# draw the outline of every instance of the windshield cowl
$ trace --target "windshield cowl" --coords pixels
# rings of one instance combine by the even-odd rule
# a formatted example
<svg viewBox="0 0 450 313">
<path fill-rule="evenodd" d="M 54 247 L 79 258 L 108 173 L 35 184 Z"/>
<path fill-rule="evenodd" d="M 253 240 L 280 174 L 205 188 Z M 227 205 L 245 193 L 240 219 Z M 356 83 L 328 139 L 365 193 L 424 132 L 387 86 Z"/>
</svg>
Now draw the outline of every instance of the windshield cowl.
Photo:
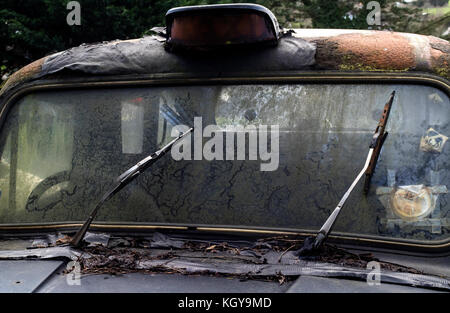
<svg viewBox="0 0 450 313">
<path fill-rule="evenodd" d="M 284 237 L 263 238 L 256 240 L 210 240 L 178 235 L 176 236 L 155 232 L 151 236 L 127 237 L 116 236 L 105 233 L 86 233 L 86 245 L 78 250 L 66 245 L 71 237 L 64 235 L 53 235 L 28 240 L 30 250 L 0 250 L 0 260 L 37 258 L 38 259 L 52 259 L 63 258 L 80 262 L 82 274 L 123 274 L 135 272 L 150 273 L 175 273 L 187 275 L 208 275 L 273 281 L 284 282 L 303 275 L 312 276 L 365 280 L 372 271 L 369 265 L 375 262 L 379 266 L 381 282 L 437 289 L 450 290 L 450 280 L 424 273 L 414 268 L 380 260 L 370 253 L 354 253 L 328 244 L 324 245 L 319 255 L 297 258 L 292 251 L 303 244 L 303 240 Z M 11 247 L 19 247 L 16 240 Z M 2 247 L 7 247 L 6 242 L 2 242 Z"/>
</svg>

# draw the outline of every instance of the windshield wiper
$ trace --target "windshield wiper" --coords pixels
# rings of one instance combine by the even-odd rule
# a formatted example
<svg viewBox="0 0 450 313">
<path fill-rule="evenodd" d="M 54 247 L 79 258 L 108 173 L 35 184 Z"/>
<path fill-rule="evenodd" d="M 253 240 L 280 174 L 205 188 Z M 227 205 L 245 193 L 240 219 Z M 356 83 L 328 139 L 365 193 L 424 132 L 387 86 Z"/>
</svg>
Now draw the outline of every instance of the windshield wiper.
<svg viewBox="0 0 450 313">
<path fill-rule="evenodd" d="M 339 202 L 337 206 L 325 222 L 315 237 L 307 237 L 304 242 L 303 247 L 296 251 L 296 255 L 306 255 L 319 250 L 328 236 L 332 229 L 343 206 L 356 185 L 364 174 L 366 174 L 364 186 L 364 194 L 367 194 L 370 187 L 370 183 L 372 175 L 375 169 L 379 154 L 380 154 L 381 148 L 388 134 L 385 130 L 395 94 L 393 90 L 388 101 L 385 105 L 381 118 L 370 143 L 370 148 L 363 168 Z"/>
<path fill-rule="evenodd" d="M 376 167 L 377 162 L 381 149 L 388 134 L 385 130 L 387 122 L 390 112 L 395 94 L 395 91 L 393 91 L 388 101 L 385 105 L 381 118 L 378 125 L 376 129 L 371 143 L 369 148 L 373 148 L 373 153 L 371 157 L 370 162 L 365 173 L 366 174 L 363 191 L 365 195 L 368 193 L 370 186 L 371 179 Z"/>
<path fill-rule="evenodd" d="M 144 171 L 153 164 L 170 150 L 174 144 L 183 138 L 188 134 L 193 131 L 192 126 L 191 128 L 177 137 L 165 146 L 159 150 L 155 152 L 143 159 L 135 165 L 120 175 L 116 180 L 117 184 L 110 190 L 104 194 L 87 219 L 82 226 L 75 235 L 72 240 L 70 244 L 73 246 L 78 247 L 81 243 L 89 227 L 96 215 L 100 207 L 108 200 L 128 184 L 132 181 Z"/>
</svg>

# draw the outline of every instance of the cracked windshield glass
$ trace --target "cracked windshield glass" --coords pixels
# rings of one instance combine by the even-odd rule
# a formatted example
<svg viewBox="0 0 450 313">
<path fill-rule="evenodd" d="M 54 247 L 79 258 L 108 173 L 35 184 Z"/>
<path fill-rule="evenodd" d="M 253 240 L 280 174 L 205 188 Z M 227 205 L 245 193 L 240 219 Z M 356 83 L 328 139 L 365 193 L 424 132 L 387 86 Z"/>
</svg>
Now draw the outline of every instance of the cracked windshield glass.
<svg viewBox="0 0 450 313">
<path fill-rule="evenodd" d="M 96 218 L 95 222 L 146 223 L 241 226 L 247 227 L 317 231 L 337 204 L 364 164 L 370 141 L 389 95 L 395 90 L 396 94 L 387 126 L 388 135 L 381 152 L 368 194 L 363 194 L 363 183 L 357 185 L 333 230 L 337 232 L 434 242 L 449 238 L 449 214 L 448 187 L 450 183 L 449 159 L 450 109 L 448 96 L 438 88 L 416 85 L 285 84 L 281 85 L 246 85 L 159 87 L 36 92 L 23 97 L 13 105 L 8 113 L 0 138 L 0 224 L 18 224 L 83 221 L 101 197 L 115 182 L 117 176 L 170 141 L 182 131 L 194 126 L 194 131 L 175 146 L 170 153 L 156 163 L 104 204 Z"/>
</svg>

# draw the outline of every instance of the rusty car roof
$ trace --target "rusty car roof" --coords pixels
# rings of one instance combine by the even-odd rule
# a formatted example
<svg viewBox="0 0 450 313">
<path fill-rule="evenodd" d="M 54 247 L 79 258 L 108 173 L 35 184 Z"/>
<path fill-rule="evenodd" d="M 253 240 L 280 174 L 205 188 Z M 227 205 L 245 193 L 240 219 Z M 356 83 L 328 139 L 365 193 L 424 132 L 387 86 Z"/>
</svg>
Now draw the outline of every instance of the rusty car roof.
<svg viewBox="0 0 450 313">
<path fill-rule="evenodd" d="M 164 49 L 165 38 L 157 35 L 130 40 L 120 40 L 79 46 L 40 59 L 24 67 L 12 75 L 6 82 L 0 92 L 0 96 L 9 90 L 28 81 L 50 77 L 57 72 L 59 78 L 72 77 L 77 74 L 92 76 L 174 73 L 202 73 L 215 76 L 225 76 L 231 73 L 305 71 L 309 72 L 320 71 L 359 72 L 423 72 L 449 79 L 450 45 L 448 41 L 432 36 L 387 31 L 323 29 L 294 29 L 289 35 L 282 38 L 276 47 L 214 53 L 200 55 L 172 53 Z"/>
</svg>

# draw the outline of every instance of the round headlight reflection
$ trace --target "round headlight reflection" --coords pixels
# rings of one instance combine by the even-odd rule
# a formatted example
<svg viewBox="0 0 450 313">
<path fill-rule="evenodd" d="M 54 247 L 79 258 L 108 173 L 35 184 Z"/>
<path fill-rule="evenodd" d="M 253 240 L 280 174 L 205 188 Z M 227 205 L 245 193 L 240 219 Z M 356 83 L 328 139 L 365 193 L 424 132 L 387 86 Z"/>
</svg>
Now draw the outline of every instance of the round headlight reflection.
<svg viewBox="0 0 450 313">
<path fill-rule="evenodd" d="M 412 221 L 421 219 L 430 214 L 434 207 L 434 203 L 432 194 L 429 188 L 425 187 L 422 185 L 415 185 L 411 186 L 406 186 L 398 187 L 395 191 L 392 196 L 392 205 L 394 213 L 398 216 L 403 219 Z"/>
</svg>

